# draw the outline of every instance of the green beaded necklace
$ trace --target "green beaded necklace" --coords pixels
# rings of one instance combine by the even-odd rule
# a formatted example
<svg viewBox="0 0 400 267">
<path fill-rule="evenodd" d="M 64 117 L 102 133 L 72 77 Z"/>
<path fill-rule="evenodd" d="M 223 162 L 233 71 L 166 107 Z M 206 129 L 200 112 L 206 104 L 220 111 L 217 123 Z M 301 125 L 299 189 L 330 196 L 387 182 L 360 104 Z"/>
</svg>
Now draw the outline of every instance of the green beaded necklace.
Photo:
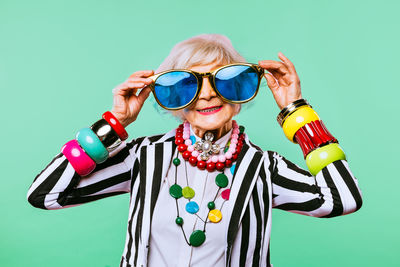
<svg viewBox="0 0 400 267">
<path fill-rule="evenodd" d="M 227 187 L 229 183 L 227 176 L 223 173 L 218 174 L 215 179 L 215 183 L 219 187 L 213 200 L 207 203 L 207 206 L 209 210 L 208 217 L 209 220 L 204 220 L 196 213 L 199 209 L 197 203 L 190 200 L 195 196 L 195 192 L 188 184 L 187 169 L 186 162 L 184 162 L 185 167 L 186 177 L 187 186 L 183 188 L 177 184 L 177 169 L 181 162 L 178 156 L 180 151 L 177 151 L 176 158 L 173 159 L 173 163 L 175 166 L 175 183 L 170 187 L 169 192 L 171 196 L 175 199 L 177 211 L 177 216 L 175 222 L 181 229 L 185 239 L 186 243 L 190 246 L 198 247 L 204 243 L 206 238 L 205 232 L 206 230 L 206 224 L 211 221 L 211 222 L 218 223 L 222 219 L 222 215 L 221 210 L 223 206 L 227 200 L 226 198 L 219 209 L 215 209 L 215 201 L 217 197 L 220 190 Z M 183 218 L 179 216 L 178 199 L 182 197 L 188 199 L 188 203 L 186 205 L 186 210 L 190 213 L 196 215 L 204 224 L 203 230 L 197 230 L 193 231 L 188 240 L 185 233 L 183 229 Z M 208 178 L 208 171 L 207 176 Z"/>
</svg>

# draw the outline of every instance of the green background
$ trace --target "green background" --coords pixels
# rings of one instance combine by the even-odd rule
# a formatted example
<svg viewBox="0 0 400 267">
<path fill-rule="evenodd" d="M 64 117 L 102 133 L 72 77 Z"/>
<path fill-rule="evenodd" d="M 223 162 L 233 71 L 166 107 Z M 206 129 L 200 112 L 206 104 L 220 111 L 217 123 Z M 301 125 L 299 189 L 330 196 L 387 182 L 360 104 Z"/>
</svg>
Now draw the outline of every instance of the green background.
<svg viewBox="0 0 400 267">
<path fill-rule="evenodd" d="M 358 178 L 363 195 L 364 205 L 357 213 L 330 219 L 319 219 L 277 210 L 273 212 L 271 244 L 271 261 L 274 267 L 297 266 L 400 266 L 398 256 L 400 235 L 398 198 L 400 182 L 397 162 L 399 158 L 397 106 L 399 98 L 399 15 L 400 5 L 398 1 L 207 1 L 81 1 L 24 1 L 0 0 L 0 61 L 1 117 L 0 266 L 118 266 L 124 245 L 128 213 L 129 195 L 125 194 L 65 210 L 47 211 L 33 208 L 26 200 L 26 193 L 34 178 L 75 134 L 80 128 L 92 125 L 112 104 L 112 88 L 123 81 L 133 72 L 145 69 L 156 69 L 177 42 L 201 33 L 219 33 L 228 36 L 239 52 L 252 63 L 262 59 L 276 59 L 280 50 L 293 61 L 301 80 L 303 97 L 308 100 L 345 151 L 353 174 Z M 245 126 L 250 139 L 265 150 L 274 150 L 306 169 L 300 147 L 289 142 L 276 121 L 279 110 L 265 81 L 256 99 L 244 108 L 236 120 Z M 177 121 L 169 115 L 162 115 L 153 107 L 154 100 L 151 96 L 134 124 L 127 127 L 131 137 L 163 133 L 177 126 Z"/>
</svg>

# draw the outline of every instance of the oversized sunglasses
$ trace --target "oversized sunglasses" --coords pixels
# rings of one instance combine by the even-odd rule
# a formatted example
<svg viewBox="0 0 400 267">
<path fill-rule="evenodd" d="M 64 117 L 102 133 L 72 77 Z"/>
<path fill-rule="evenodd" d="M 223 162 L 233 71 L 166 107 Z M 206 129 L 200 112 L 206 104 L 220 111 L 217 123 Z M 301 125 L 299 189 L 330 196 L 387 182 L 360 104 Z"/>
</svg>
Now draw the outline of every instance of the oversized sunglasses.
<svg viewBox="0 0 400 267">
<path fill-rule="evenodd" d="M 262 77 L 264 73 L 264 69 L 255 64 L 247 63 L 235 63 L 222 66 L 216 69 L 211 72 L 201 73 L 190 70 L 182 69 L 177 69 L 161 72 L 150 77 L 154 81 L 150 86 L 155 98 L 159 105 L 168 110 L 177 110 L 185 108 L 189 106 L 198 99 L 202 85 L 204 76 L 208 78 L 212 87 L 219 97 L 229 103 L 244 103 L 249 101 L 255 97 L 258 91 Z"/>
</svg>

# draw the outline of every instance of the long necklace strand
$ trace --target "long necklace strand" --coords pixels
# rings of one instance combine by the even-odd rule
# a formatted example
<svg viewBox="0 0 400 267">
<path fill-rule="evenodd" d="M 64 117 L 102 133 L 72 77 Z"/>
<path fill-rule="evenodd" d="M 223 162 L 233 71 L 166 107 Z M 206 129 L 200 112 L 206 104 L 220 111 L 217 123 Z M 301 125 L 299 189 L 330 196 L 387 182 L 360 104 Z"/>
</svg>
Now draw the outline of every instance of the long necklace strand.
<svg viewBox="0 0 400 267">
<path fill-rule="evenodd" d="M 182 226 L 183 222 L 183 218 L 180 217 L 179 212 L 178 202 L 178 198 L 174 197 L 175 198 L 177 213 L 177 217 L 175 221 L 176 223 L 177 224 L 181 226 L 181 229 L 185 239 L 186 243 L 190 246 L 190 244 L 187 240 L 187 238 Z M 176 160 L 180 161 L 179 160 L 178 158 L 179 152 L 178 150 L 177 153 L 176 157 L 173 162 L 176 167 L 175 170 L 175 186 L 177 183 L 177 162 Z"/>
<path fill-rule="evenodd" d="M 222 215 L 221 211 L 224 204 L 229 198 L 230 190 L 232 186 L 232 181 L 229 189 L 226 189 L 220 194 L 224 200 L 221 205 L 220 209 L 215 209 L 215 202 L 221 189 L 227 187 L 229 181 L 227 177 L 222 171 L 227 167 L 231 167 L 231 173 L 234 174 L 235 165 L 232 166 L 232 162 L 236 160 L 237 156 L 240 152 L 243 145 L 244 135 L 244 127 L 238 126 L 234 120 L 231 140 L 228 143 L 229 147 L 224 148 L 225 155 L 219 156 L 213 156 L 207 159 L 207 175 L 216 168 L 222 172 L 218 174 L 215 180 L 218 189 L 212 201 L 208 202 L 207 206 L 209 210 L 207 218 L 204 220 L 197 214 L 199 207 L 197 203 L 191 200 L 195 194 L 194 190 L 189 185 L 187 170 L 186 161 L 190 162 L 192 166 L 197 166 L 199 169 L 204 170 L 203 164 L 199 164 L 206 157 L 219 152 L 219 147 L 211 143 L 214 136 L 205 134 L 206 140 L 200 145 L 196 141 L 197 148 L 204 148 L 206 143 L 209 149 L 206 154 L 200 149 L 201 155 L 191 152 L 186 149 L 191 146 L 194 140 L 192 135 L 189 141 L 188 123 L 182 124 L 176 130 L 175 142 L 178 146 L 176 156 L 173 161 L 175 168 L 175 183 L 169 189 L 170 194 L 175 200 L 177 212 L 176 224 L 180 226 L 186 242 L 189 246 L 193 246 L 197 247 L 203 244 L 206 238 L 205 234 L 207 222 L 212 222 L 217 223 L 222 220 Z M 189 200 L 185 207 L 187 212 L 196 215 L 204 224 L 203 230 L 197 230 L 193 231 L 188 240 L 183 228 L 183 218 L 179 215 L 178 199 L 183 197 Z M 177 184 L 177 176 L 178 166 L 180 165 L 179 152 L 181 152 L 184 159 L 186 182 L 186 187 L 183 188 Z M 209 167 L 209 163 L 215 167 L 213 168 Z M 187 157 L 188 153 L 190 153 L 190 157 Z M 192 159 L 196 156 L 196 161 Z M 179 138 L 184 139 L 184 142 Z"/>
</svg>

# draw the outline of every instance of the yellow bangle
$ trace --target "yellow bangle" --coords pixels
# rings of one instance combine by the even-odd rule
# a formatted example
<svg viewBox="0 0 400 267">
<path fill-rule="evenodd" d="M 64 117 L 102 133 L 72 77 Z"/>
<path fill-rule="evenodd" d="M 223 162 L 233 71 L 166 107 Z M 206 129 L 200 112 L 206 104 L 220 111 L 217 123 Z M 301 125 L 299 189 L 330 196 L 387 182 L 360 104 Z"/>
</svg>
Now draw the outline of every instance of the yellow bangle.
<svg viewBox="0 0 400 267">
<path fill-rule="evenodd" d="M 316 149 L 307 155 L 306 160 L 306 164 L 311 174 L 315 176 L 318 172 L 331 163 L 338 160 L 346 160 L 345 154 L 339 144 L 335 143 L 332 143 L 327 145 L 320 147 Z"/>
<path fill-rule="evenodd" d="M 296 143 L 295 139 L 294 141 L 294 136 L 297 131 L 306 124 L 320 119 L 318 115 L 311 107 L 307 106 L 303 106 L 301 107 L 300 107 L 286 118 L 282 126 L 284 132 L 286 136 L 291 142 Z"/>
</svg>

